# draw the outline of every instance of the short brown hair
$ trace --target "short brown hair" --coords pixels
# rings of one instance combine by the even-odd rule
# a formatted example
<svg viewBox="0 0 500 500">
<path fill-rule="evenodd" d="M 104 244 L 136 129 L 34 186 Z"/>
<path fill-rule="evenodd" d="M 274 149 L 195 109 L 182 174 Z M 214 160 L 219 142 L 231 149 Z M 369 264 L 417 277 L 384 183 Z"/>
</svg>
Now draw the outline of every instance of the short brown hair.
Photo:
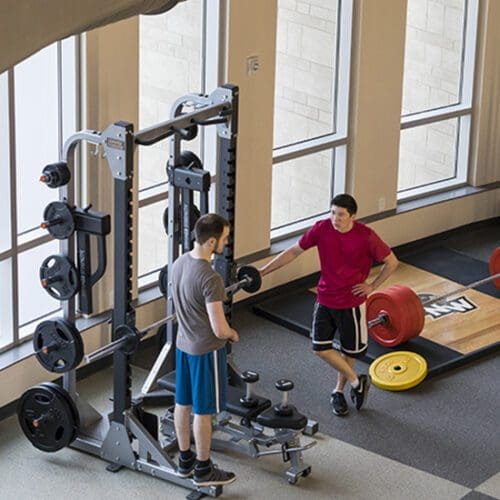
<svg viewBox="0 0 500 500">
<path fill-rule="evenodd" d="M 194 228 L 194 233 L 196 242 L 201 245 L 205 243 L 209 239 L 213 237 L 218 240 L 222 235 L 224 227 L 229 227 L 229 222 L 223 217 L 217 214 L 210 213 L 200 217 L 197 221 Z"/>
</svg>

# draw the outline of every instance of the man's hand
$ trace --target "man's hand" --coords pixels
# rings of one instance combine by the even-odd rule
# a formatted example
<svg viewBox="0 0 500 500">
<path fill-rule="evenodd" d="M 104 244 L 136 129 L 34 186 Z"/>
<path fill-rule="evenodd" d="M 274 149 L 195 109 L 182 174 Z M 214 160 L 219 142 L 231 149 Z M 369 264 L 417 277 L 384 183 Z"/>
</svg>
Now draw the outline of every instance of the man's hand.
<svg viewBox="0 0 500 500">
<path fill-rule="evenodd" d="M 372 293 L 375 289 L 372 285 L 366 282 L 355 285 L 352 289 L 352 293 L 355 295 L 360 296 L 366 295 L 367 296 Z"/>
<path fill-rule="evenodd" d="M 235 331 L 237 330 L 231 329 L 231 337 L 229 339 L 230 342 L 235 343 L 239 341 L 239 334 Z"/>
</svg>

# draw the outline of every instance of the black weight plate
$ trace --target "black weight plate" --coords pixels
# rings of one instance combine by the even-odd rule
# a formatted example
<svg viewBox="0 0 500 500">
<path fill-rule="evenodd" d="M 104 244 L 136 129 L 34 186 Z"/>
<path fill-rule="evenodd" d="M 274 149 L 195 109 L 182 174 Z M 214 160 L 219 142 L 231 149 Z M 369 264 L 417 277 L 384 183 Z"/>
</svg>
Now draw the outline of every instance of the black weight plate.
<svg viewBox="0 0 500 500">
<path fill-rule="evenodd" d="M 201 214 L 200 211 L 196 205 L 192 204 L 191 207 L 191 217 L 190 231 L 193 232 L 196 221 L 200 218 Z M 163 223 L 166 234 L 168 234 L 168 206 L 163 213 Z M 175 226 L 174 231 L 177 233 L 180 229 L 178 221 L 175 221 Z M 182 218 L 182 210 L 181 212 L 181 220 Z"/>
<path fill-rule="evenodd" d="M 39 385 L 27 390 L 20 399 L 17 408 L 18 419 L 24 434 L 36 448 L 48 452 L 55 452 L 71 444 L 77 436 L 79 425 L 78 412 L 74 403 L 66 391 L 55 384 L 48 382 Z"/>
<path fill-rule="evenodd" d="M 183 166 L 187 168 L 194 168 L 203 169 L 203 164 L 198 156 L 194 152 L 187 150 L 183 150 L 180 155 L 180 161 Z"/>
<path fill-rule="evenodd" d="M 68 300 L 76 295 L 80 288 L 80 281 L 78 272 L 73 262 L 69 257 L 61 255 L 51 255 L 45 259 L 41 265 L 39 274 L 42 285 L 49 295 L 58 300 Z"/>
<path fill-rule="evenodd" d="M 66 202 L 57 201 L 51 203 L 45 208 L 43 216 L 46 224 L 46 228 L 53 237 L 60 240 L 69 238 L 73 233 L 75 229 L 75 225 L 73 211 Z"/>
<path fill-rule="evenodd" d="M 166 265 L 160 270 L 159 277 L 159 287 L 162 294 L 165 298 L 167 297 L 168 289 L 168 272 L 167 270 L 168 266 Z"/>
<path fill-rule="evenodd" d="M 244 290 L 249 293 L 253 293 L 259 290 L 261 286 L 261 276 L 259 271 L 255 267 L 251 266 L 243 266 L 238 270 L 237 279 L 238 281 L 242 281 L 246 277 L 250 278 L 251 282 L 240 287 Z"/>
<path fill-rule="evenodd" d="M 77 367 L 82 360 L 84 353 L 83 341 L 77 328 L 70 322 L 62 318 L 44 321 L 37 326 L 33 338 L 33 346 L 38 360 L 43 367 L 49 371 L 57 373 L 65 373 Z"/>
<path fill-rule="evenodd" d="M 57 162 L 59 163 L 50 164 L 45 167 L 42 172 L 40 179 L 43 182 L 50 188 L 55 188 L 67 185 L 71 178 L 71 174 L 66 162 Z"/>
</svg>

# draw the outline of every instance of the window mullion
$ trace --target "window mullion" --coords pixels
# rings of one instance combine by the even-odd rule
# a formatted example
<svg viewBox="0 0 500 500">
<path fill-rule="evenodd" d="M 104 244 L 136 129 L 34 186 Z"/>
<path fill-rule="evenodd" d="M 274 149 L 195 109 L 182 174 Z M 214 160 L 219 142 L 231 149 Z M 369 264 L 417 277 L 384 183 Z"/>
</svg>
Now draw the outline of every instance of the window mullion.
<svg viewBox="0 0 500 500">
<path fill-rule="evenodd" d="M 11 207 L 11 250 L 12 254 L 11 261 L 11 274 L 12 284 L 11 288 L 12 300 L 12 321 L 13 343 L 15 346 L 19 341 L 19 285 L 18 280 L 19 276 L 18 269 L 18 246 L 17 237 L 18 227 L 17 204 L 17 189 L 16 166 L 16 140 L 15 117 L 15 108 L 14 69 L 8 70 L 8 102 L 9 124 L 9 139 L 10 161 L 10 189 L 11 195 L 10 199 Z"/>
</svg>

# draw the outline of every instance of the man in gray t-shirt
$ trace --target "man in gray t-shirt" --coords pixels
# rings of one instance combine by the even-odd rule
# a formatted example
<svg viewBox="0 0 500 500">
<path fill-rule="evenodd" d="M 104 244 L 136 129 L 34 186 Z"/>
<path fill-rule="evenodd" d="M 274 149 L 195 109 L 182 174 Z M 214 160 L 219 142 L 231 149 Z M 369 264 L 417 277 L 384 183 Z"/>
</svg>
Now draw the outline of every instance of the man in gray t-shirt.
<svg viewBox="0 0 500 500">
<path fill-rule="evenodd" d="M 234 474 L 215 467 L 210 460 L 210 453 L 212 433 L 212 416 L 224 409 L 227 378 L 226 341 L 237 342 L 239 338 L 237 332 L 230 327 L 225 317 L 223 305 L 225 290 L 222 278 L 211 266 L 212 254 L 221 254 L 229 236 L 229 222 L 218 214 L 206 214 L 198 220 L 194 228 L 195 238 L 194 249 L 178 258 L 174 263 L 171 273 L 173 299 L 179 326 L 176 349 L 176 400 L 174 420 L 180 455 L 177 473 L 182 477 L 193 477 L 194 484 L 198 486 L 226 485 L 237 479 Z M 193 429 L 196 453 L 190 449 L 190 414 L 194 414 Z"/>
</svg>

